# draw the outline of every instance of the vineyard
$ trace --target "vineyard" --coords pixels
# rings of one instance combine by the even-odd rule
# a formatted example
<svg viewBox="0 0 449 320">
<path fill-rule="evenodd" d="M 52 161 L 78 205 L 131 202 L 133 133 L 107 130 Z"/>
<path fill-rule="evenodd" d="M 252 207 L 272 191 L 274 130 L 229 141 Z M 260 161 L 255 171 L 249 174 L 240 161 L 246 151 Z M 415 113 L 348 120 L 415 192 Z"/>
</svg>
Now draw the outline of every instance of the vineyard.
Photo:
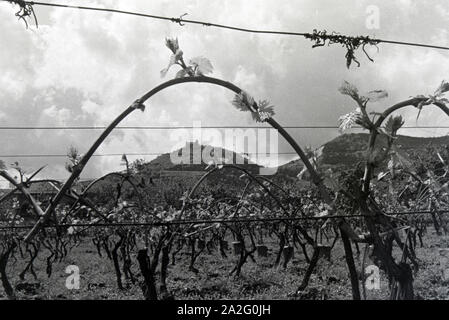
<svg viewBox="0 0 449 320">
<path fill-rule="evenodd" d="M 74 147 L 68 150 L 66 167 L 69 177 L 64 181 L 37 178 L 44 168 L 36 168 L 29 174 L 18 161 L 11 164 L 0 160 L 0 176 L 14 187 L 0 195 L 0 299 L 144 299 L 148 300 L 211 299 L 384 300 L 449 299 L 449 146 L 430 146 L 422 150 L 402 150 L 397 146 L 398 132 L 406 123 L 400 113 L 406 108 L 416 108 L 419 116 L 432 106 L 449 117 L 449 83 L 443 80 L 431 95 L 418 94 L 375 113 L 370 106 L 388 96 L 385 90 L 373 90 L 363 94 L 355 85 L 345 81 L 335 91 L 345 97 L 354 110 L 340 117 L 338 126 L 342 133 L 354 127 L 360 128 L 369 136 L 362 155 L 363 160 L 349 166 L 338 163 L 339 157 L 331 158 L 336 166 L 326 169 L 317 151 L 300 146 L 285 128 L 275 120 L 275 107 L 266 100 L 258 100 L 233 83 L 209 76 L 213 71 L 212 63 L 205 57 L 185 58 L 178 38 L 165 38 L 168 66 L 160 71 L 161 77 L 168 77 L 177 68 L 174 78 L 161 83 L 137 99 L 112 121 L 83 155 Z M 213 161 L 196 166 L 195 174 L 163 175 L 155 176 L 142 161 L 129 161 L 125 153 L 122 157 L 122 171 L 111 172 L 97 179 L 82 182 L 80 175 L 96 152 L 123 120 L 132 114 L 152 111 L 152 98 L 170 87 L 181 87 L 188 91 L 190 83 L 199 83 L 230 91 L 234 97 L 228 106 L 251 115 L 254 122 L 270 125 L 300 158 L 301 168 L 294 177 L 279 174 L 263 175 L 247 166 L 232 163 L 212 152 Z M 372 61 L 364 47 L 378 45 L 382 40 L 365 37 L 349 37 L 316 31 L 304 37 L 314 42 L 314 47 L 340 43 L 346 51 L 346 67 L 359 63 L 355 54 L 360 50 Z M 32 2 L 10 1 L 20 6 L 19 18 L 37 23 Z M 190 21 L 181 17 L 172 21 L 181 25 Z"/>
</svg>

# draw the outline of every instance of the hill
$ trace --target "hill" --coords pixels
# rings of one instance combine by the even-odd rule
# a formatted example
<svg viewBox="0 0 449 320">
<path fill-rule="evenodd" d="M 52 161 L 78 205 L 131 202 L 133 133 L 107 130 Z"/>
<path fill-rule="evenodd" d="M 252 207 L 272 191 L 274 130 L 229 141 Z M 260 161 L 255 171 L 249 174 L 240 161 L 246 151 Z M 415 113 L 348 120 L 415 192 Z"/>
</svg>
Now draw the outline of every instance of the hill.
<svg viewBox="0 0 449 320">
<path fill-rule="evenodd" d="M 369 135 L 365 133 L 354 133 L 352 134 L 344 134 L 326 143 L 318 150 L 319 158 L 318 160 L 321 167 L 350 167 L 355 165 L 361 161 L 365 161 L 367 147 Z M 395 144 L 396 148 L 403 151 L 408 152 L 412 150 L 419 152 L 425 152 L 425 148 L 429 146 L 445 146 L 449 145 L 449 136 L 435 137 L 421 137 L 399 136 Z M 294 160 L 282 166 L 280 166 L 278 172 L 285 175 L 295 175 L 299 173 L 303 166 L 302 161 L 298 160 Z M 379 135 L 375 146 L 386 146 L 386 136 Z"/>
<path fill-rule="evenodd" d="M 359 161 L 364 161 L 369 135 L 367 134 L 345 134 L 334 139 L 324 145 L 321 161 L 323 165 L 341 165 L 350 166 L 355 164 Z M 428 146 L 442 146 L 449 145 L 449 136 L 435 137 L 431 137 L 427 138 L 423 137 L 399 136 L 395 143 L 396 148 L 408 152 L 412 150 L 418 151 L 423 150 Z M 385 135 L 379 135 L 377 139 L 376 145 L 381 146 L 386 146 L 387 142 Z"/>
<path fill-rule="evenodd" d="M 200 155 L 204 154 L 211 157 L 215 156 L 224 159 L 228 163 L 235 163 L 247 170 L 253 173 L 258 173 L 259 169 L 261 166 L 252 162 L 245 157 L 232 151 L 222 148 L 201 145 L 196 142 L 188 142 L 184 147 L 169 153 L 162 154 L 150 162 L 142 164 L 142 165 L 139 171 L 143 173 L 147 173 L 153 176 L 157 176 L 166 171 L 174 172 L 177 171 L 204 171 L 209 164 L 209 161 L 205 161 Z"/>
</svg>

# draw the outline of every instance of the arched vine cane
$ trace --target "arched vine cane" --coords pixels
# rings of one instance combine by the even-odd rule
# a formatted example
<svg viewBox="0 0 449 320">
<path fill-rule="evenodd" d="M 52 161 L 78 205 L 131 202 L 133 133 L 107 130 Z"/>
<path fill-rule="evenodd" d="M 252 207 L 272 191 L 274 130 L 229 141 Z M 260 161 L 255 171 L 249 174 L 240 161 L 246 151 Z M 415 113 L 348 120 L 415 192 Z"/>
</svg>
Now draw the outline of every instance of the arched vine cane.
<svg viewBox="0 0 449 320">
<path fill-rule="evenodd" d="M 250 181 L 255 182 L 259 186 L 264 189 L 264 190 L 279 206 L 286 214 L 287 209 L 283 206 L 281 202 L 269 189 L 247 170 L 236 165 L 230 164 L 225 164 L 220 167 L 216 167 L 206 173 L 200 178 L 187 195 L 180 212 L 178 216 L 179 220 L 185 211 L 188 202 L 186 200 L 190 199 L 194 194 L 201 184 L 203 182 L 211 175 L 219 170 L 228 169 L 241 171 L 250 178 Z M 298 231 L 300 232 L 308 243 L 313 246 L 316 246 L 316 244 L 312 238 L 307 234 L 306 230 L 299 226 L 297 226 Z M 190 228 L 193 224 L 189 226 Z"/>
<path fill-rule="evenodd" d="M 365 164 L 365 168 L 362 183 L 361 213 L 368 216 L 365 219 L 369 232 L 373 238 L 374 250 L 384 263 L 388 273 L 394 277 L 398 282 L 399 288 L 392 290 L 392 294 L 391 298 L 412 299 L 413 297 L 412 288 L 410 287 L 412 279 L 408 266 L 402 263 L 398 265 L 390 255 L 386 254 L 386 250 L 380 236 L 377 232 L 374 220 L 376 217 L 380 218 L 380 221 L 393 229 L 393 236 L 405 254 L 407 250 L 406 246 L 402 247 L 400 241 L 399 237 L 394 230 L 389 221 L 384 215 L 380 214 L 380 210 L 375 207 L 371 209 L 369 205 L 370 189 L 370 184 L 373 173 L 375 167 L 373 163 L 368 159 Z M 370 121 L 370 135 L 368 143 L 368 154 L 373 154 L 379 133 L 379 129 L 387 118 L 396 111 L 409 106 L 417 107 L 422 103 L 427 101 L 428 97 L 416 97 L 398 103 L 385 110 L 374 123 Z M 434 100 L 431 104 L 436 106 L 447 115 L 449 116 L 449 108 L 444 104 Z"/>
<path fill-rule="evenodd" d="M 100 145 L 120 122 L 136 109 L 145 109 L 144 102 L 157 93 L 169 87 L 179 84 L 193 82 L 208 83 L 217 85 L 228 89 L 237 94 L 241 93 L 242 89 L 231 83 L 216 78 L 201 76 L 189 77 L 170 80 L 161 84 L 150 91 L 137 100 L 117 117 L 104 131 L 78 163 L 73 167 L 73 171 L 71 175 L 54 198 L 49 206 L 42 215 L 40 219 L 24 239 L 29 242 L 46 222 L 49 216 L 54 210 L 64 195 L 70 188 L 74 182 L 79 176 L 87 163 Z M 266 121 L 284 137 L 294 149 L 311 173 L 313 182 L 319 186 L 324 186 L 321 179 L 316 172 L 308 160 L 306 155 L 292 137 L 273 119 L 269 117 Z M 326 192 L 322 197 L 330 200 L 330 195 Z M 253 109 L 258 110 L 256 102 Z"/>
<path fill-rule="evenodd" d="M 81 203 L 84 201 L 84 197 L 88 192 L 92 188 L 98 183 L 104 180 L 109 177 L 113 176 L 121 178 L 122 183 L 127 182 L 129 183 L 134 191 L 138 197 L 138 207 L 142 214 L 145 211 L 143 207 L 143 200 L 138 189 L 135 181 L 133 181 L 129 175 L 116 172 L 112 172 L 98 178 L 91 182 L 89 184 L 86 188 L 84 188 L 80 195 L 77 197 L 66 215 L 63 219 L 64 220 L 73 212 L 76 207 L 77 203 Z M 109 222 L 109 220 L 95 209 L 90 206 L 100 217 Z M 151 213 L 155 218 L 160 219 L 158 216 Z"/>
<path fill-rule="evenodd" d="M 61 200 L 81 173 L 88 162 L 97 149 L 119 123 L 135 110 L 140 109 L 143 111 L 145 107 L 143 103 L 157 93 L 167 88 L 178 84 L 194 82 L 214 84 L 228 89 L 232 91 L 236 94 L 240 94 L 243 90 L 229 82 L 215 78 L 203 76 L 191 76 L 193 77 L 176 78 L 163 83 L 154 88 L 138 99 L 118 116 L 103 132 L 77 164 L 73 166 L 73 170 L 71 175 L 61 188 L 36 224 L 26 236 L 24 240 L 27 242 L 31 241 L 34 237 L 45 224 Z M 265 120 L 284 137 L 298 155 L 310 173 L 313 183 L 317 186 L 324 201 L 329 205 L 331 214 L 335 212 L 334 205 L 331 197 L 323 183 L 322 179 L 314 168 L 301 148 L 282 126 L 277 123 L 272 117 Z M 336 220 L 341 232 L 346 254 L 345 254 L 351 277 L 351 282 L 353 289 L 353 295 L 355 299 L 360 299 L 357 275 L 351 249 L 349 238 L 356 240 L 359 238 L 345 220 L 341 218 Z M 257 103 L 254 103 L 252 112 L 257 112 L 258 108 Z"/>
<path fill-rule="evenodd" d="M 384 121 L 394 112 L 400 109 L 410 106 L 418 106 L 422 102 L 427 100 L 429 98 L 423 97 L 416 97 L 411 99 L 400 102 L 392 106 L 383 112 L 377 120 L 372 125 L 370 132 L 370 138 L 368 144 L 368 152 L 372 152 L 374 149 L 378 133 L 377 129 L 381 127 Z M 365 171 L 363 181 L 363 191 L 366 197 L 368 195 L 370 188 L 370 183 L 373 169 L 373 167 L 368 161 L 365 167 Z M 444 104 L 440 102 L 433 102 L 432 104 L 436 106 L 445 113 L 449 116 L 449 108 Z"/>
<path fill-rule="evenodd" d="M 72 174 L 52 200 L 51 203 L 44 212 L 23 186 L 15 184 L 17 188 L 29 199 L 35 210 L 41 217 L 25 238 L 27 242 L 31 241 L 40 229 L 44 226 L 51 214 L 63 197 L 65 197 L 74 182 L 78 177 L 96 150 L 118 124 L 131 113 L 137 109 L 145 110 L 143 103 L 155 94 L 164 89 L 181 83 L 196 82 L 215 84 L 226 88 L 239 95 L 243 91 L 233 84 L 219 79 L 202 76 L 182 78 L 170 80 L 156 87 L 137 100 L 116 118 L 105 130 L 82 158 L 79 163 L 74 166 Z M 265 120 L 282 135 L 293 148 L 301 159 L 311 175 L 313 183 L 319 188 L 322 198 L 331 208 L 331 213 L 335 212 L 333 206 L 332 200 L 324 185 L 322 180 L 300 147 L 292 137 L 274 119 L 270 118 Z M 338 223 L 342 236 L 346 252 L 349 248 L 351 254 L 348 261 L 348 255 L 346 255 L 351 275 L 351 281 L 353 288 L 353 295 L 356 299 L 359 295 L 358 284 L 355 280 L 357 276 L 352 273 L 355 271 L 353 260 L 348 237 L 357 241 L 358 237 L 343 219 L 339 219 Z M 427 98 L 416 97 L 399 103 L 386 110 L 377 120 L 373 126 L 375 128 L 379 128 L 383 122 L 390 114 L 399 109 L 409 106 L 417 106 L 419 103 L 427 100 Z M 369 189 L 373 166 L 367 162 L 363 182 L 363 192 L 366 198 L 369 196 Z M 369 145 L 370 150 L 373 150 L 376 141 L 377 131 L 373 129 L 370 136 Z M 449 116 L 449 109 L 443 103 L 435 102 L 433 104 L 437 106 Z M 9 175 L 2 171 L 0 174 L 9 180 Z M 254 112 L 257 112 L 258 106 L 254 103 Z M 371 210 L 365 210 L 371 213 Z"/>
</svg>

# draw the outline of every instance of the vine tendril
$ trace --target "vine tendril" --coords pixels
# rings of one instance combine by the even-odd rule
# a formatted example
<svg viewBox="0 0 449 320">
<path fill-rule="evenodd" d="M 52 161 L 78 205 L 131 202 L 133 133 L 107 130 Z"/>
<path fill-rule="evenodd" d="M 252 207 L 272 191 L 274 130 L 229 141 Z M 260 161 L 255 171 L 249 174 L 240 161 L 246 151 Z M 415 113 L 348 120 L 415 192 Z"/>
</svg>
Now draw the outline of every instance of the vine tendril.
<svg viewBox="0 0 449 320">
<path fill-rule="evenodd" d="M 355 62 L 359 68 L 360 64 L 355 55 L 355 51 L 361 46 L 364 53 L 367 58 L 372 62 L 374 61 L 365 50 L 365 45 L 374 45 L 379 50 L 377 46 L 380 42 L 379 40 L 372 39 L 367 36 L 362 36 L 354 37 L 342 35 L 336 32 L 328 34 L 326 30 L 320 31 L 314 29 L 312 34 L 306 34 L 305 38 L 315 42 L 312 46 L 312 48 L 321 47 L 326 45 L 336 44 L 336 43 L 340 44 L 346 48 L 347 52 L 345 56 L 346 60 L 346 65 L 348 69 L 353 62 Z"/>
<path fill-rule="evenodd" d="M 28 24 L 26 20 L 27 17 L 33 17 L 35 22 L 36 28 L 38 28 L 38 22 L 33 7 L 34 2 L 29 2 L 22 0 L 10 0 L 8 1 L 19 6 L 21 8 L 15 14 L 15 16 L 17 16 L 19 20 L 23 20 L 25 24 L 27 29 L 28 29 Z"/>
</svg>

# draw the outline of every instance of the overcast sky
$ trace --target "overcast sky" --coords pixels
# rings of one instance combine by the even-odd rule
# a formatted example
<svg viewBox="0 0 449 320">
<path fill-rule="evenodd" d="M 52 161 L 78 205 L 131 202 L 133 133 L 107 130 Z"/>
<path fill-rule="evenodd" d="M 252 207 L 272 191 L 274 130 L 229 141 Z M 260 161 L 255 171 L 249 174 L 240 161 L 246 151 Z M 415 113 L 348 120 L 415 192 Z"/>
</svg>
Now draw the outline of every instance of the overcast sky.
<svg viewBox="0 0 449 320">
<path fill-rule="evenodd" d="M 371 107 L 378 110 L 414 95 L 432 93 L 443 79 L 449 80 L 449 51 L 382 44 L 368 50 L 375 62 L 368 61 L 360 51 L 356 53 L 362 67 L 353 66 L 348 70 L 345 64 L 345 50 L 338 45 L 312 49 L 310 41 L 300 37 L 252 34 L 195 25 L 180 26 L 175 23 L 115 14 L 34 6 L 40 28 L 32 26 L 28 29 L 13 15 L 18 9 L 9 3 L 0 4 L 0 126 L 105 126 L 137 98 L 161 82 L 160 70 L 167 66 L 170 54 L 164 43 L 165 37 L 177 37 L 185 57 L 206 56 L 215 67 L 212 76 L 233 82 L 247 91 L 257 99 L 268 99 L 275 107 L 275 120 L 284 125 L 337 125 L 339 116 L 354 109 L 353 103 L 336 91 L 344 79 L 364 90 L 386 89 L 390 97 Z M 367 35 L 384 39 L 426 43 L 449 46 L 449 6 L 446 0 L 418 1 L 405 0 L 389 1 L 320 1 L 312 0 L 290 1 L 137 1 L 63 1 L 74 5 L 97 6 L 175 17 L 188 12 L 187 18 L 256 29 L 310 32 L 314 29 L 340 32 L 349 35 Z M 187 84 L 163 91 L 147 102 L 145 113 L 136 112 L 123 121 L 122 126 L 153 126 L 190 125 L 200 120 L 203 125 L 253 125 L 250 115 L 236 110 L 231 105 L 233 94 L 214 86 L 199 84 Z M 64 158 L 11 159 L 1 157 L 10 154 L 66 154 L 69 147 L 74 146 L 84 153 L 101 132 L 74 130 L 59 131 L 37 130 L 18 131 L 1 130 L 0 158 L 8 164 L 16 160 L 30 171 L 48 163 L 42 175 L 65 179 Z M 154 153 L 170 151 L 176 143 L 167 130 L 116 130 L 97 153 Z M 290 133 L 303 145 L 319 146 L 340 134 L 336 129 L 289 129 Z M 416 124 L 416 110 L 411 108 L 404 114 L 408 125 L 449 125 L 449 121 L 435 108 L 425 109 Z M 87 178 L 96 177 L 109 171 L 119 169 L 120 157 L 94 157 L 81 176 Z M 420 136 L 448 135 L 448 129 L 402 129 L 401 134 Z M 367 29 L 368 6 L 379 8 L 379 29 Z M 291 152 L 290 148 L 280 140 L 279 152 Z M 173 78 L 177 70 L 172 68 L 166 78 Z M 280 160 L 284 162 L 293 157 L 285 156 Z"/>
</svg>

